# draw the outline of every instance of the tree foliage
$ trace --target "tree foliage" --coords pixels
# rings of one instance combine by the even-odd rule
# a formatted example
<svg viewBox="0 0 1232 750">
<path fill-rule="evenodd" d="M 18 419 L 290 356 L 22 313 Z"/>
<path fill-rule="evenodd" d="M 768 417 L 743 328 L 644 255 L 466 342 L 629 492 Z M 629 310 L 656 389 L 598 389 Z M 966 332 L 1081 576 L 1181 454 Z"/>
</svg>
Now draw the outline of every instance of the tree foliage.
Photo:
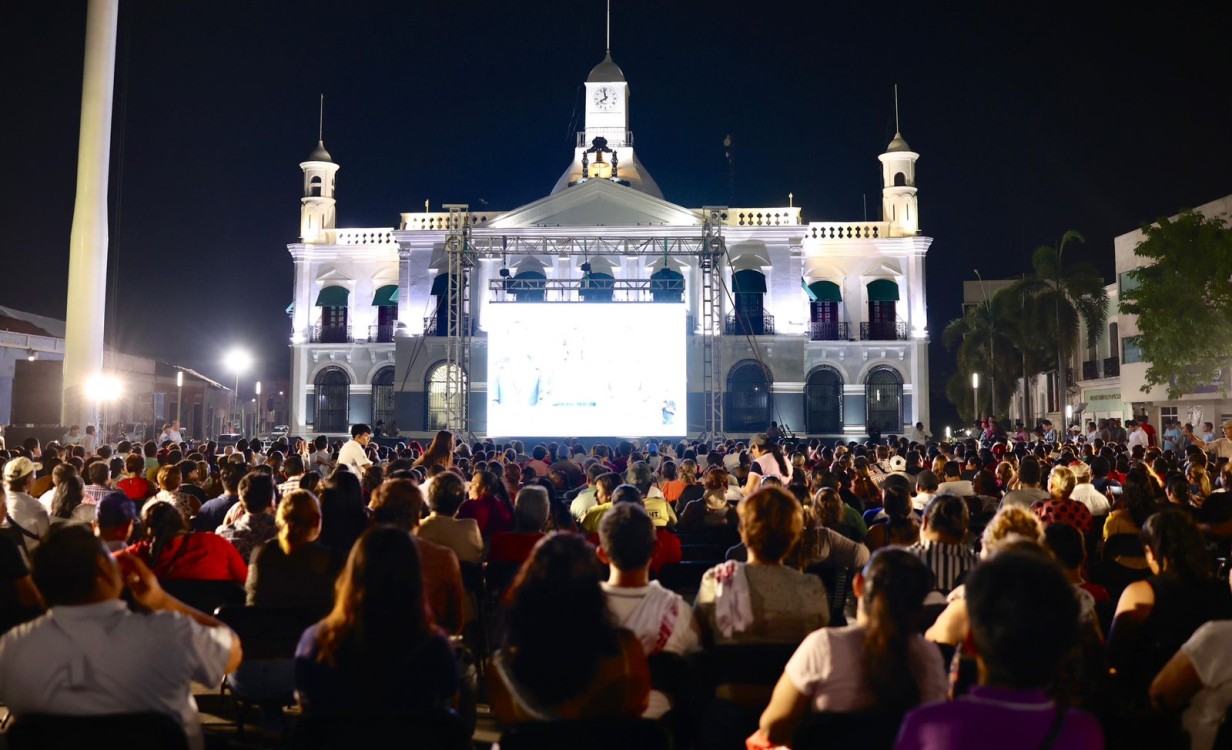
<svg viewBox="0 0 1232 750">
<path fill-rule="evenodd" d="M 1232 360 L 1232 228 L 1222 219 L 1205 217 L 1191 211 L 1143 228 L 1145 239 L 1134 252 L 1148 264 L 1129 273 L 1135 287 L 1121 290 L 1121 310 L 1138 316 L 1139 344 L 1144 362 L 1149 362 L 1143 392 L 1163 384 L 1171 400 L 1214 383 Z"/>
</svg>

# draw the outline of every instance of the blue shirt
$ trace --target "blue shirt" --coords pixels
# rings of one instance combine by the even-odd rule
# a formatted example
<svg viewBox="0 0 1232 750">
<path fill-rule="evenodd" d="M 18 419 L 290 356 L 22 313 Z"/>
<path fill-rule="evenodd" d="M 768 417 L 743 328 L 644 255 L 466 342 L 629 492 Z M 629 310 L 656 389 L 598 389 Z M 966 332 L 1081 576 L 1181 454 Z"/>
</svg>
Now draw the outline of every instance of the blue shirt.
<svg viewBox="0 0 1232 750">
<path fill-rule="evenodd" d="M 238 495 L 230 495 L 224 494 L 202 504 L 192 522 L 193 530 L 203 532 L 213 532 L 224 524 L 226 513 L 239 500 Z"/>
</svg>

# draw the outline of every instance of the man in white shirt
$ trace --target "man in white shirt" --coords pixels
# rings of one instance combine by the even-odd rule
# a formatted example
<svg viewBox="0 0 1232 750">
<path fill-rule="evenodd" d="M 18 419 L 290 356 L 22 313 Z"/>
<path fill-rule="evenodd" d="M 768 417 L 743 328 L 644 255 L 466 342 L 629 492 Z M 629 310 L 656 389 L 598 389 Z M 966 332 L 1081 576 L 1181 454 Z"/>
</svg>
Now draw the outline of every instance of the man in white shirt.
<svg viewBox="0 0 1232 750">
<path fill-rule="evenodd" d="M 1223 423 L 1222 427 L 1225 437 L 1208 441 L 1203 449 L 1208 453 L 1212 455 L 1216 458 L 1227 458 L 1232 459 L 1232 420 L 1228 420 Z"/>
<path fill-rule="evenodd" d="M 649 568 L 656 544 L 655 526 L 646 510 L 637 503 L 621 502 L 615 504 L 603 517 L 599 525 L 600 548 L 598 554 L 601 561 L 609 566 L 609 579 L 601 584 L 611 613 L 617 624 L 633 632 L 639 639 L 647 656 L 662 652 L 675 653 L 683 657 L 701 650 L 698 628 L 691 607 L 679 595 L 664 588 L 656 581 L 649 581 Z M 644 717 L 657 719 L 672 708 L 668 697 L 661 692 L 652 690 Z"/>
<path fill-rule="evenodd" d="M 1076 484 L 1074 490 L 1071 495 L 1071 499 L 1086 505 L 1092 516 L 1101 516 L 1106 515 L 1112 510 L 1108 498 L 1091 484 L 1091 469 L 1085 462 L 1077 461 L 1069 466 L 1075 476 Z"/>
<path fill-rule="evenodd" d="M 340 467 L 345 466 L 355 474 L 362 477 L 364 470 L 372 464 L 367 455 L 366 448 L 371 439 L 371 429 L 368 425 L 360 423 L 352 426 L 351 431 L 352 438 L 344 444 L 340 450 L 337 463 Z"/>
<path fill-rule="evenodd" d="M 20 723 L 22 715 L 40 713 L 76 716 L 148 712 L 163 713 L 181 722 L 193 750 L 203 750 L 204 742 L 197 707 L 190 692 L 193 681 L 214 687 L 240 664 L 242 654 L 238 637 L 225 624 L 182 603 L 163 591 L 155 576 L 139 558 L 122 553 L 115 559 L 87 526 L 72 524 L 59 527 L 34 556 L 32 577 L 50 609 L 45 615 L 12 629 L 0 641 L 0 698 Z M 126 587 L 150 614 L 131 613 L 121 597 Z"/>
<path fill-rule="evenodd" d="M 87 425 L 85 429 L 85 434 L 82 438 L 80 443 L 85 451 L 87 457 L 93 454 L 97 451 L 99 444 L 98 437 L 96 433 L 96 429 L 94 425 Z"/>
<path fill-rule="evenodd" d="M 1133 446 L 1140 445 L 1145 451 L 1149 446 L 1149 437 L 1136 420 L 1129 420 L 1125 423 L 1128 430 L 1127 446 L 1132 450 Z"/>
<path fill-rule="evenodd" d="M 46 537 L 50 529 L 50 520 L 47 512 L 35 497 L 29 495 L 34 483 L 34 473 L 41 469 L 41 464 L 36 464 L 23 456 L 9 460 L 5 465 L 3 475 L 5 486 L 5 495 L 8 512 L 5 524 L 19 531 L 26 553 L 32 553 Z"/>
<path fill-rule="evenodd" d="M 168 431 L 165 433 L 165 437 L 175 444 L 178 445 L 184 441 L 180 429 L 180 424 L 178 420 L 173 420 Z"/>
<path fill-rule="evenodd" d="M 80 427 L 77 425 L 71 425 L 67 434 L 61 437 L 60 442 L 61 446 L 77 445 L 81 443 L 82 437 L 80 433 Z"/>
<path fill-rule="evenodd" d="M 909 436 L 909 441 L 923 445 L 926 444 L 930 436 L 925 430 L 922 422 L 917 422 L 911 430 Z"/>
</svg>

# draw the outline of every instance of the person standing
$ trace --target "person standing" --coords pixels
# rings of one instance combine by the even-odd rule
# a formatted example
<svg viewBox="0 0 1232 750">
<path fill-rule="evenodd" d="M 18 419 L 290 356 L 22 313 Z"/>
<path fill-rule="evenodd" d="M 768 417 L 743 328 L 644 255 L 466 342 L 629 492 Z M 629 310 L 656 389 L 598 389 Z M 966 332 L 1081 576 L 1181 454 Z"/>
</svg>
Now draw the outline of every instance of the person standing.
<svg viewBox="0 0 1232 750">
<path fill-rule="evenodd" d="M 18 457 L 5 464 L 3 473 L 5 496 L 8 512 L 6 525 L 17 530 L 26 553 L 31 554 L 46 537 L 50 529 L 50 516 L 37 499 L 29 494 L 34 482 L 34 473 L 42 467 L 24 457 Z"/>
<path fill-rule="evenodd" d="M 360 423 L 352 426 L 351 431 L 351 439 L 344 444 L 340 450 L 337 463 L 338 467 L 345 466 L 357 476 L 362 477 L 366 468 L 373 464 L 366 453 L 366 447 L 371 440 L 372 432 L 368 425 Z"/>
<path fill-rule="evenodd" d="M 80 444 L 83 448 L 87 457 L 96 453 L 99 445 L 98 437 L 96 433 L 96 429 L 94 425 L 87 425 L 85 429 L 85 433 L 81 440 Z"/>
</svg>

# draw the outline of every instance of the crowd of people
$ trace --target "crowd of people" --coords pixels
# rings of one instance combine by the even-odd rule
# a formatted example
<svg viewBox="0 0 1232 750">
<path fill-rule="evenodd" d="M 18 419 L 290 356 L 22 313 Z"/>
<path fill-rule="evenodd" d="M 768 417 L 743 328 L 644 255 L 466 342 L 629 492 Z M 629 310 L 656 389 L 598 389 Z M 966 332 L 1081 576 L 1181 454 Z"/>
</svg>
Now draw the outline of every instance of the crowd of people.
<svg viewBox="0 0 1232 750">
<path fill-rule="evenodd" d="M 1232 598 L 1227 571 L 1232 532 L 1232 419 L 1219 440 L 1170 423 L 1158 434 L 1145 418 L 1060 433 L 1045 421 L 1032 434 L 988 419 L 968 438 L 937 442 L 922 430 L 865 443 L 786 438 L 777 430 L 742 441 L 621 441 L 617 445 L 460 439 L 444 430 L 428 442 L 377 443 L 367 425 L 354 425 L 350 438 L 191 444 L 171 429 L 156 443 L 27 440 L 4 451 L 0 546 L 0 699 L 14 717 L 159 712 L 180 722 L 192 748 L 205 743 L 190 684 L 221 684 L 261 706 L 263 727 L 281 732 L 291 704 L 307 719 L 371 721 L 453 709 L 471 729 L 481 705 L 504 727 L 566 719 L 647 719 L 660 723 L 678 747 L 788 747 L 834 716 L 855 720 L 861 747 L 1004 748 L 1216 747 L 1232 697 Z M 244 642 L 234 612 L 277 615 L 293 636 L 284 654 Z M 770 667 L 777 682 L 719 668 L 743 655 Z"/>
</svg>

